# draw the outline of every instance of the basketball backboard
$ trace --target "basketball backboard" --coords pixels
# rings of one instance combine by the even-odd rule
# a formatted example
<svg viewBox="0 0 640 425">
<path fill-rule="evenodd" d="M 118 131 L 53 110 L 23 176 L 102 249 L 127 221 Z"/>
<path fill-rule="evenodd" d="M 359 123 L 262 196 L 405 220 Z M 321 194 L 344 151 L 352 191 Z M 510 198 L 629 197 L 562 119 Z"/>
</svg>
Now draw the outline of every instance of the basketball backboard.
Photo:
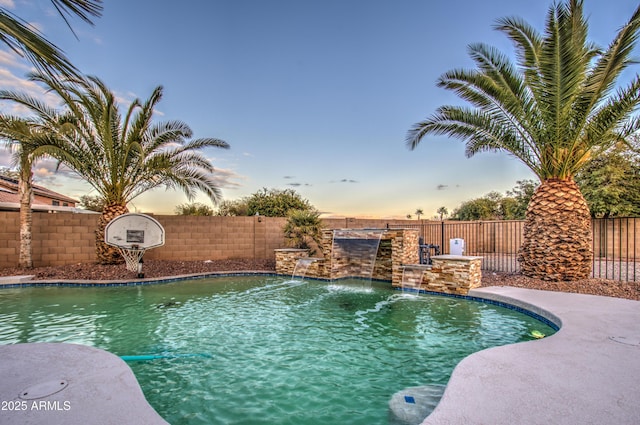
<svg viewBox="0 0 640 425">
<path fill-rule="evenodd" d="M 164 245 L 164 229 L 160 223 L 155 219 L 147 215 L 138 213 L 128 213 L 117 217 L 107 224 L 105 228 L 105 241 L 107 244 L 121 248 L 128 248 L 135 247 L 141 249 L 148 249 L 158 247 Z"/>
</svg>

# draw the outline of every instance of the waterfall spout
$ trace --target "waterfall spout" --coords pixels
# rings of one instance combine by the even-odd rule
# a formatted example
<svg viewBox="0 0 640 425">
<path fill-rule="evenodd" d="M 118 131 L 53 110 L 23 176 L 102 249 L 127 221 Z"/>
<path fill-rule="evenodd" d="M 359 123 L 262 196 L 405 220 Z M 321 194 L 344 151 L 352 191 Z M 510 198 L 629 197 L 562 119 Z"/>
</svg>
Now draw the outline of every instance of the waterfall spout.
<svg viewBox="0 0 640 425">
<path fill-rule="evenodd" d="M 304 280 L 304 278 L 309 268 L 309 266 L 317 260 L 316 258 L 301 258 L 297 260 L 297 261 L 292 274 L 292 280 L 295 280 L 295 276 L 300 276 L 300 280 Z"/>
<path fill-rule="evenodd" d="M 413 265 L 404 265 L 403 269 L 401 287 L 402 293 L 411 293 L 418 294 L 422 283 L 425 271 L 430 267 L 427 265 L 415 264 Z"/>
<path fill-rule="evenodd" d="M 331 279 L 352 278 L 361 278 L 365 281 L 365 285 L 370 286 L 381 238 L 385 231 L 384 229 L 342 229 L 333 231 L 333 235 L 331 259 Z"/>
</svg>

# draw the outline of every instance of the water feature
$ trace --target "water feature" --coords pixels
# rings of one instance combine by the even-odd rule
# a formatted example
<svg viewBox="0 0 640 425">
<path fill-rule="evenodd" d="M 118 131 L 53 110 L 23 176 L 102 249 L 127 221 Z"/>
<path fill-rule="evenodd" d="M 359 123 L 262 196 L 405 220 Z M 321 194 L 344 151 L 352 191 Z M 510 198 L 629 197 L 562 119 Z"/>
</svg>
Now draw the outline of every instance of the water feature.
<svg viewBox="0 0 640 425">
<path fill-rule="evenodd" d="M 318 260 L 314 258 L 301 258 L 297 260 L 291 279 L 294 280 L 296 276 L 300 276 L 300 279 L 303 280 L 308 270 L 310 265 Z"/>
<path fill-rule="evenodd" d="M 331 273 L 332 279 L 353 278 L 359 278 L 365 281 L 364 286 L 368 287 L 370 286 L 381 238 L 385 231 L 384 229 L 339 229 L 333 231 L 332 249 L 331 256 Z"/>
<path fill-rule="evenodd" d="M 91 345 L 127 358 L 150 404 L 171 424 L 314 424 L 387 425 L 390 400 L 398 391 L 423 385 L 445 385 L 455 365 L 468 354 L 493 346 L 533 339 L 532 329 L 551 336 L 554 330 L 529 317 L 505 308 L 461 299 L 435 296 L 404 297 L 391 289 L 389 283 L 373 281 L 370 290 L 363 290 L 360 279 L 292 284 L 288 278 L 269 276 L 240 276 L 193 280 L 156 285 L 111 287 L 34 287 L 0 290 L 0 344 L 31 342 L 64 342 Z"/>
<path fill-rule="evenodd" d="M 417 295 L 419 292 L 421 283 L 422 283 L 425 271 L 431 266 L 426 265 L 416 264 L 414 265 L 404 265 L 403 269 L 401 287 L 402 293 L 412 293 Z"/>
</svg>

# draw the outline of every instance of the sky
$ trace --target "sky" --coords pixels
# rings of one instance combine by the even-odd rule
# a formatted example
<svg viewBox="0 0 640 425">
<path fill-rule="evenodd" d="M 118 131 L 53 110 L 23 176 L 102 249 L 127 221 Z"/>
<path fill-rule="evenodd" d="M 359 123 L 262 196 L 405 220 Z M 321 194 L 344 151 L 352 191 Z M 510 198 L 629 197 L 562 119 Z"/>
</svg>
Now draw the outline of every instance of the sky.
<svg viewBox="0 0 640 425">
<path fill-rule="evenodd" d="M 442 136 L 427 136 L 414 151 L 407 148 L 404 137 L 412 125 L 432 114 L 440 106 L 465 104 L 452 93 L 435 86 L 439 76 L 452 69 L 474 67 L 467 53 L 467 45 L 482 41 L 513 57 L 513 49 L 506 36 L 492 28 L 498 18 L 518 16 L 542 32 L 551 0 L 398 0 L 195 0 L 180 3 L 158 0 L 106 0 L 102 18 L 95 18 L 93 27 L 77 19 L 71 20 L 77 39 L 47 0 L 0 0 L 0 5 L 36 26 L 48 39 L 63 49 L 73 64 L 85 74 L 99 76 L 118 97 L 124 107 L 135 98 L 146 99 L 157 85 L 164 86 L 164 95 L 156 111 L 156 121 L 182 120 L 192 128 L 195 137 L 215 137 L 230 143 L 230 150 L 209 148 L 204 152 L 216 168 L 215 178 L 225 200 L 240 199 L 262 189 L 293 189 L 327 217 L 403 218 L 419 209 L 430 219 L 442 205 L 451 212 L 463 202 L 483 196 L 492 191 L 503 193 L 515 187 L 518 180 L 536 178 L 531 171 L 507 153 L 482 153 L 467 159 L 462 141 Z M 636 9 L 638 0 L 584 0 L 591 41 L 606 47 Z M 0 87 L 22 91 L 49 100 L 36 85 L 25 79 L 31 64 L 0 45 Z M 63 171 L 55 172 L 55 164 L 45 160 L 34 169 L 35 182 L 76 199 L 96 193 L 79 179 Z M 189 202 L 183 193 L 158 189 L 137 198 L 129 206 L 130 210 L 173 215 L 176 205 Z M 0 113 L 19 113 L 13 105 L 0 104 Z M 9 152 L 1 151 L 0 166 L 10 166 Z M 199 196 L 194 200 L 212 205 L 206 197 Z"/>
</svg>

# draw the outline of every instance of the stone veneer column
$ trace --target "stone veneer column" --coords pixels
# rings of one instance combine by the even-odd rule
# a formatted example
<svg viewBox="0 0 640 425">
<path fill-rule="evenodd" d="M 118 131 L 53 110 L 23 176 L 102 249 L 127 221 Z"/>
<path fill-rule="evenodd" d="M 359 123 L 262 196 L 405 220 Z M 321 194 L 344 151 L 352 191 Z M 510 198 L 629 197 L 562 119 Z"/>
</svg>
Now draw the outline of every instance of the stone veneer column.
<svg viewBox="0 0 640 425">
<path fill-rule="evenodd" d="M 399 229 L 388 231 L 395 233 L 391 236 L 392 244 L 392 285 L 400 286 L 402 282 L 403 266 L 406 264 L 419 264 L 419 235 L 418 230 L 412 229 Z"/>
<path fill-rule="evenodd" d="M 432 265 L 431 270 L 425 272 L 423 283 L 423 289 L 430 291 L 440 292 L 453 294 L 466 295 L 470 289 L 481 287 L 481 265 L 482 257 L 472 256 L 441 255 L 432 257 Z"/>
</svg>

